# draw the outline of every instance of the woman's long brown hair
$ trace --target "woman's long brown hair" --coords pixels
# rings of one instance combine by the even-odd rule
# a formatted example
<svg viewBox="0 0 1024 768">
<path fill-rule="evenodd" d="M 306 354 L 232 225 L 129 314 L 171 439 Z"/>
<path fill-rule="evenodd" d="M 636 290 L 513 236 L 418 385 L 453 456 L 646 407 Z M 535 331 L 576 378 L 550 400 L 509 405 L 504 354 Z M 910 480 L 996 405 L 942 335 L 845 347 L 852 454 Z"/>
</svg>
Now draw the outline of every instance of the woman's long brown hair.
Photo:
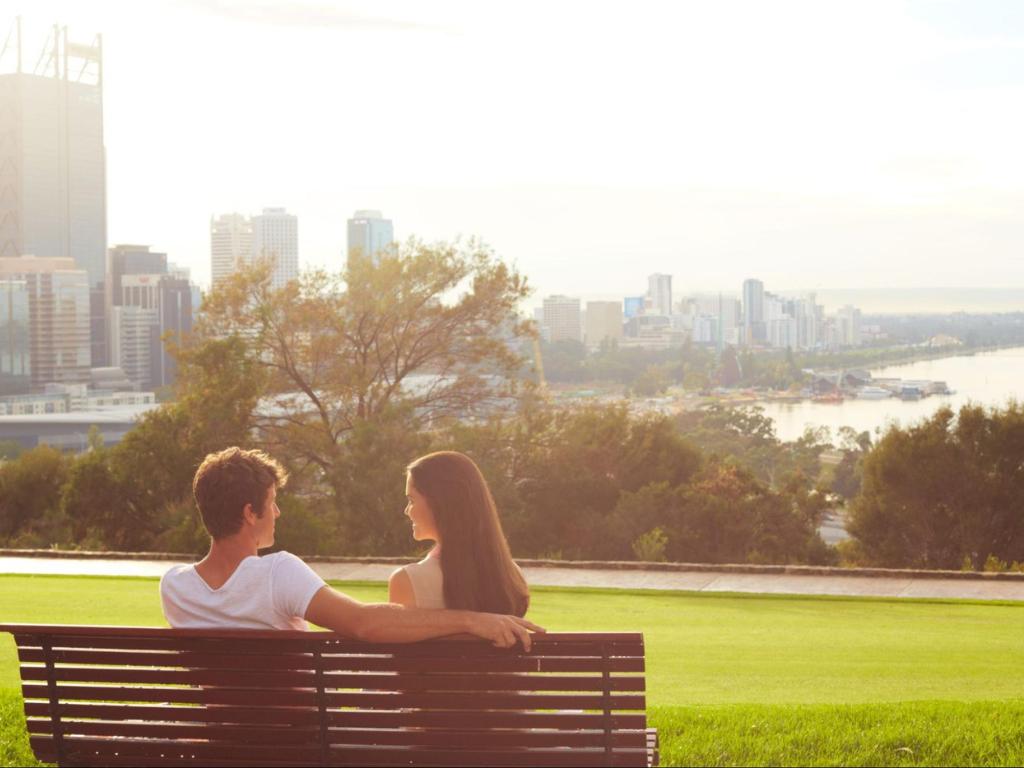
<svg viewBox="0 0 1024 768">
<path fill-rule="evenodd" d="M 512 558 L 490 490 L 480 470 L 468 456 L 455 451 L 440 451 L 421 457 L 407 467 L 413 487 L 426 499 L 433 513 L 441 545 L 441 564 L 445 605 L 450 608 L 525 616 L 530 600 L 526 582 Z"/>
</svg>

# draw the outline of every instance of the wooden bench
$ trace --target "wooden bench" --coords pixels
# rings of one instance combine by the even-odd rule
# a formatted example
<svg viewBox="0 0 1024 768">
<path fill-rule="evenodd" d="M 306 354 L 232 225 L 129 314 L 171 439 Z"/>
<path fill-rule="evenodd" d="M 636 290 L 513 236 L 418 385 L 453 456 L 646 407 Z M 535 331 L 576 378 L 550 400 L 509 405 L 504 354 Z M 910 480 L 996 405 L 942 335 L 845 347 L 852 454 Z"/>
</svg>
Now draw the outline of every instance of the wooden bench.
<svg viewBox="0 0 1024 768">
<path fill-rule="evenodd" d="M 363 643 L 325 632 L 216 630 L 5 624 L 0 630 L 13 633 L 17 644 L 30 743 L 38 760 L 66 765 L 337 765 L 650 766 L 658 763 L 657 734 L 646 726 L 643 635 L 639 633 L 553 633 L 535 636 L 532 652 L 496 649 L 482 641 L 456 638 L 404 645 Z"/>
</svg>

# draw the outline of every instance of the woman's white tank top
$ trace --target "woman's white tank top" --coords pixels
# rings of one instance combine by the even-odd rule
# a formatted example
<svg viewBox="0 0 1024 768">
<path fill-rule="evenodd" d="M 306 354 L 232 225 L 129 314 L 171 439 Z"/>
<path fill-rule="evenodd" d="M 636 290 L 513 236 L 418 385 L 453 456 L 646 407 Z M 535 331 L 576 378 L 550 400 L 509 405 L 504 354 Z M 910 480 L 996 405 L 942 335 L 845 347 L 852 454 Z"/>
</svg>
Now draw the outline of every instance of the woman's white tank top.
<svg viewBox="0 0 1024 768">
<path fill-rule="evenodd" d="M 430 609 L 441 609 L 445 608 L 443 588 L 443 575 L 440 563 L 440 556 L 432 551 L 420 562 L 404 566 L 404 570 L 411 582 L 416 603 L 416 607 Z"/>
</svg>

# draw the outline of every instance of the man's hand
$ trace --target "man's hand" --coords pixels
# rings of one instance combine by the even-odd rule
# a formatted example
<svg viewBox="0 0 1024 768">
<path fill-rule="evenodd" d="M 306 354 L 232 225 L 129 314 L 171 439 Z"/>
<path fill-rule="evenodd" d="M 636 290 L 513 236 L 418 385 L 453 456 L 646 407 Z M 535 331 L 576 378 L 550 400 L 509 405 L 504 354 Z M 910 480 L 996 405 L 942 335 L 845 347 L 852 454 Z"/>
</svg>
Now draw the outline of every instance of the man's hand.
<svg viewBox="0 0 1024 768">
<path fill-rule="evenodd" d="M 470 633 L 492 642 L 496 647 L 505 648 L 512 648 L 517 641 L 521 643 L 525 651 L 529 651 L 531 647 L 531 632 L 545 632 L 545 629 L 525 619 L 513 616 L 487 613 L 474 613 L 469 628 Z"/>
</svg>

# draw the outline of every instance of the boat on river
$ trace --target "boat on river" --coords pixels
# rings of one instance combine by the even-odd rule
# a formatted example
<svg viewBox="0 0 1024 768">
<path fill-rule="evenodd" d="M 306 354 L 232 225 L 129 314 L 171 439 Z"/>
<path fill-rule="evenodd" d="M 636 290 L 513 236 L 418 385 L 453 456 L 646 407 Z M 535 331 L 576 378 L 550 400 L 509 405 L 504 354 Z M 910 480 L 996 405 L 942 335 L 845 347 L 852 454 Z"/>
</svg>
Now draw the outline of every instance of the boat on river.
<svg viewBox="0 0 1024 768">
<path fill-rule="evenodd" d="M 864 386 L 856 391 L 856 395 L 857 399 L 872 400 L 877 400 L 890 398 L 892 394 L 891 390 L 876 386 Z"/>
<path fill-rule="evenodd" d="M 907 401 L 920 400 L 924 394 L 919 386 L 906 386 L 906 385 L 901 388 L 899 395 L 902 400 Z"/>
<path fill-rule="evenodd" d="M 836 391 L 816 396 L 812 398 L 812 401 L 817 403 L 836 404 L 842 403 L 844 401 L 844 397 L 841 392 Z"/>
</svg>

